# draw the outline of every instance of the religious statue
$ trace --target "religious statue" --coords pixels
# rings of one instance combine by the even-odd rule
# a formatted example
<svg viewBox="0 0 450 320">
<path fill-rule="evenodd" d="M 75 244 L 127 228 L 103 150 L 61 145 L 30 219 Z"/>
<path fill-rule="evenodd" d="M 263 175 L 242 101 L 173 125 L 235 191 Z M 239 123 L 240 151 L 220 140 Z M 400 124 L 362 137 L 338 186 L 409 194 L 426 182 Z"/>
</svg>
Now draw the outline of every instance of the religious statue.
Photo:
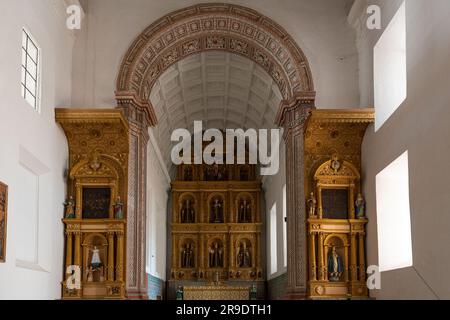
<svg viewBox="0 0 450 320">
<path fill-rule="evenodd" d="M 70 196 L 68 200 L 64 203 L 65 207 L 65 218 L 68 219 L 73 219 L 76 217 L 75 214 L 75 203 L 73 197 L 74 196 Z"/>
<path fill-rule="evenodd" d="M 98 271 L 100 272 L 99 280 L 100 282 L 104 282 L 105 280 L 105 272 L 104 274 L 105 269 L 104 266 L 101 266 Z"/>
<path fill-rule="evenodd" d="M 309 216 L 312 217 L 316 216 L 316 207 L 317 201 L 315 197 L 313 192 L 311 192 L 310 196 L 307 202 L 309 210 Z"/>
<path fill-rule="evenodd" d="M 222 207 L 222 201 L 219 199 L 215 199 L 214 203 L 212 204 L 211 211 L 212 209 L 211 215 L 212 219 L 212 223 L 221 223 L 223 222 Z"/>
<path fill-rule="evenodd" d="M 227 179 L 227 175 L 225 166 L 214 163 L 216 164 L 211 165 L 206 168 L 206 180 L 209 181 L 223 181 Z"/>
<path fill-rule="evenodd" d="M 115 219 L 121 220 L 124 219 L 123 209 L 124 205 L 122 201 L 121 200 L 120 196 L 118 197 L 117 198 L 116 202 L 114 205 L 114 213 Z"/>
<path fill-rule="evenodd" d="M 239 210 L 238 221 L 241 223 L 251 222 L 251 204 L 246 201 L 248 200 L 244 200 L 240 203 Z"/>
<path fill-rule="evenodd" d="M 209 252 L 209 264 L 210 268 L 216 268 L 223 267 L 223 249 L 220 247 L 218 242 L 214 242 L 212 246 L 210 247 Z"/>
<path fill-rule="evenodd" d="M 364 219 L 365 217 L 365 201 L 361 193 L 359 193 L 355 202 L 356 213 L 356 217 L 359 219 Z"/>
<path fill-rule="evenodd" d="M 99 253 L 99 250 L 95 245 L 93 250 L 92 248 L 92 256 L 90 266 L 94 268 L 95 269 L 99 268 L 103 265 L 102 264 Z"/>
<path fill-rule="evenodd" d="M 182 252 L 182 268 L 194 268 L 194 254 L 192 246 L 192 244 L 188 243 L 185 246 L 185 247 Z"/>
<path fill-rule="evenodd" d="M 91 266 L 90 266 L 87 271 L 87 282 L 93 282 L 94 280 L 94 268 Z"/>
<path fill-rule="evenodd" d="M 183 287 L 179 286 L 178 285 L 176 292 L 176 300 L 183 300 Z"/>
<path fill-rule="evenodd" d="M 251 266 L 251 256 L 248 248 L 246 242 L 242 242 L 240 247 L 239 248 L 237 259 L 237 266 L 241 268 L 250 268 Z"/>
<path fill-rule="evenodd" d="M 337 252 L 335 246 L 333 246 L 328 258 L 328 265 L 329 281 L 332 282 L 339 282 L 343 271 L 342 261 L 341 258 Z"/>
<path fill-rule="evenodd" d="M 331 167 L 336 174 L 340 169 L 341 167 L 341 164 L 339 160 L 337 155 L 333 155 L 331 163 Z"/>
<path fill-rule="evenodd" d="M 194 223 L 195 221 L 195 211 L 192 207 L 191 209 L 191 201 L 188 199 L 187 199 L 184 204 L 181 213 L 181 222 L 184 223 Z"/>
</svg>

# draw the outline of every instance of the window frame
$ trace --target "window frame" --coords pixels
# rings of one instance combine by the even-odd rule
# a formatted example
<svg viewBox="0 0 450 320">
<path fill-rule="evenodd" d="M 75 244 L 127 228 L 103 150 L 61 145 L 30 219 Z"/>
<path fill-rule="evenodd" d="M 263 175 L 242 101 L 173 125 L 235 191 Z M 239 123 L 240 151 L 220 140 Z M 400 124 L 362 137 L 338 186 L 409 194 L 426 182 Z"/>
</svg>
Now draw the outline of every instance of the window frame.
<svg viewBox="0 0 450 320">
<path fill-rule="evenodd" d="M 42 51 L 36 39 L 29 30 L 28 28 L 24 27 L 22 29 L 21 54 L 21 79 L 20 83 L 21 95 L 24 100 L 36 111 L 39 113 L 41 112 L 41 73 L 42 55 Z M 27 83 L 27 78 L 29 77 L 35 82 L 34 87 L 34 95 Z M 29 48 L 30 43 L 36 51 L 36 59 L 33 58 Z M 27 98 L 28 95 L 30 95 L 34 102 L 34 106 Z M 33 76 L 31 70 L 33 68 L 35 68 L 35 76 Z M 33 65 L 31 68 L 29 65 L 29 60 Z"/>
</svg>

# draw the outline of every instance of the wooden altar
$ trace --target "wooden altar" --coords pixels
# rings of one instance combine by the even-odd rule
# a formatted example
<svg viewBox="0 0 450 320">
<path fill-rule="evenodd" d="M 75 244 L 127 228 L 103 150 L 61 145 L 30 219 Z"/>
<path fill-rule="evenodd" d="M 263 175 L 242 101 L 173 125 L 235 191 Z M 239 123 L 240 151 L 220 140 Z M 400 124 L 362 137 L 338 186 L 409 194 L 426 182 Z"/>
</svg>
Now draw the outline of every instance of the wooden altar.
<svg viewBox="0 0 450 320">
<path fill-rule="evenodd" d="M 67 199 L 63 221 L 65 230 L 65 276 L 62 282 L 62 299 L 121 299 L 125 297 L 124 281 L 125 267 L 126 219 L 128 156 L 128 125 L 119 110 L 56 109 L 56 120 L 63 128 L 67 138 L 69 147 L 69 166 L 67 174 Z"/>
<path fill-rule="evenodd" d="M 256 166 L 245 164 L 224 165 L 183 164 L 177 167 L 177 179 L 172 182 L 172 222 L 170 226 L 171 249 L 170 286 L 174 292 L 179 285 L 197 294 L 202 290 L 194 289 L 197 285 L 201 288 L 208 288 L 210 297 L 215 297 L 219 294 L 216 287 L 204 286 L 217 280 L 227 286 L 226 292 L 232 292 L 237 297 L 243 297 L 242 288 L 248 285 L 245 290 L 248 294 L 248 287 L 256 283 L 264 290 L 263 262 L 260 254 L 264 250 L 261 238 L 262 229 L 261 212 L 261 182 L 257 179 Z"/>
<path fill-rule="evenodd" d="M 307 222 L 308 240 L 308 268 L 309 272 L 308 293 L 309 298 L 334 299 L 361 298 L 368 297 L 368 291 L 366 285 L 365 242 L 365 225 L 369 222 L 365 217 L 365 205 L 361 187 L 361 145 L 367 126 L 374 121 L 374 109 L 357 109 L 355 110 L 313 110 L 307 122 L 305 137 L 305 199 L 308 216 Z"/>
</svg>

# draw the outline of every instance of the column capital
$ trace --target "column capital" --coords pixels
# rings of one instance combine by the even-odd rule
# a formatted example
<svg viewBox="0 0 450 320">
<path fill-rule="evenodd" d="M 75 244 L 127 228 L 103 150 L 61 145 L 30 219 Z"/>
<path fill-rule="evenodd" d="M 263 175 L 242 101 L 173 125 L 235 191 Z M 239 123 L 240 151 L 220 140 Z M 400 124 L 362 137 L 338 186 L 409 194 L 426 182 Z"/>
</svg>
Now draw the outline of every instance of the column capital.
<svg viewBox="0 0 450 320">
<path fill-rule="evenodd" d="M 276 118 L 276 125 L 283 127 L 287 130 L 292 129 L 296 127 L 301 126 L 305 123 L 309 116 L 311 110 L 315 109 L 315 92 L 303 92 L 290 99 L 281 101 L 279 109 Z"/>
<path fill-rule="evenodd" d="M 146 131 L 148 127 L 157 125 L 157 118 L 153 107 L 149 101 L 142 100 L 135 92 L 131 91 L 116 91 L 116 97 L 117 105 L 119 109 L 123 110 L 125 116 L 129 122 L 131 127 L 134 125 Z"/>
</svg>

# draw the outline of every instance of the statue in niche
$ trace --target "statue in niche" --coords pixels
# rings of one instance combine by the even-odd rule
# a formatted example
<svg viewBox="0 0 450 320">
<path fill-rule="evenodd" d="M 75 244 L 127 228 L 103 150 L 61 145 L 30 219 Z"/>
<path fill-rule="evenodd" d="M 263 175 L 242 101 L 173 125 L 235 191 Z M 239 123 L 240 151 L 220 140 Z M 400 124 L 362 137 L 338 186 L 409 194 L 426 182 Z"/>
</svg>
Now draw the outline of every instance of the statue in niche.
<svg viewBox="0 0 450 320">
<path fill-rule="evenodd" d="M 220 199 L 216 198 L 212 204 L 211 207 L 211 222 L 214 223 L 222 223 L 223 221 L 223 201 Z"/>
<path fill-rule="evenodd" d="M 187 199 L 186 200 L 183 205 L 183 207 L 181 211 L 181 222 L 184 223 L 194 223 L 195 221 L 195 211 L 192 207 L 191 209 L 191 200 Z"/>
<path fill-rule="evenodd" d="M 316 216 L 316 207 L 317 201 L 315 197 L 313 192 L 311 192 L 310 197 L 307 202 L 309 210 L 309 216 L 312 217 Z"/>
<path fill-rule="evenodd" d="M 222 248 L 216 240 L 209 249 L 209 264 L 210 268 L 218 268 L 223 267 L 223 250 Z"/>
<path fill-rule="evenodd" d="M 238 250 L 237 262 L 237 266 L 241 268 L 250 268 L 251 266 L 251 255 L 246 242 L 242 242 Z"/>
<path fill-rule="evenodd" d="M 74 196 L 70 196 L 68 200 L 64 203 L 65 207 L 65 218 L 68 219 L 73 219 L 76 217 L 75 214 L 75 203 L 73 197 Z"/>
<path fill-rule="evenodd" d="M 95 269 L 101 268 L 102 264 L 99 253 L 99 250 L 95 245 L 93 250 L 92 248 L 92 256 L 90 266 Z"/>
<path fill-rule="evenodd" d="M 361 193 L 359 193 L 355 202 L 356 216 L 359 219 L 364 219 L 365 217 L 365 201 Z"/>
<path fill-rule="evenodd" d="M 182 261 L 182 268 L 194 268 L 194 253 L 193 246 L 191 243 L 187 243 L 183 249 L 182 254 L 182 258 L 181 263 Z"/>
<path fill-rule="evenodd" d="M 244 199 L 244 200 L 240 202 L 238 216 L 238 221 L 241 223 L 247 223 L 251 221 L 251 203 Z"/>
<path fill-rule="evenodd" d="M 206 167 L 206 173 L 205 171 L 206 180 L 209 181 L 223 181 L 227 180 L 227 175 L 226 168 L 224 165 L 220 165 L 216 163 L 214 164 Z"/>
<path fill-rule="evenodd" d="M 193 176 L 192 167 L 185 167 L 184 172 L 184 180 L 187 181 L 193 181 Z"/>
<path fill-rule="evenodd" d="M 328 265 L 329 281 L 332 282 L 339 282 L 343 271 L 343 267 L 341 258 L 337 252 L 336 248 L 337 247 L 333 246 L 331 252 L 328 257 Z"/>
<path fill-rule="evenodd" d="M 118 196 L 116 201 L 114 205 L 114 215 L 115 219 L 121 220 L 124 219 L 124 215 L 123 211 L 124 205 L 122 201 L 121 200 L 120 196 Z"/>
</svg>

